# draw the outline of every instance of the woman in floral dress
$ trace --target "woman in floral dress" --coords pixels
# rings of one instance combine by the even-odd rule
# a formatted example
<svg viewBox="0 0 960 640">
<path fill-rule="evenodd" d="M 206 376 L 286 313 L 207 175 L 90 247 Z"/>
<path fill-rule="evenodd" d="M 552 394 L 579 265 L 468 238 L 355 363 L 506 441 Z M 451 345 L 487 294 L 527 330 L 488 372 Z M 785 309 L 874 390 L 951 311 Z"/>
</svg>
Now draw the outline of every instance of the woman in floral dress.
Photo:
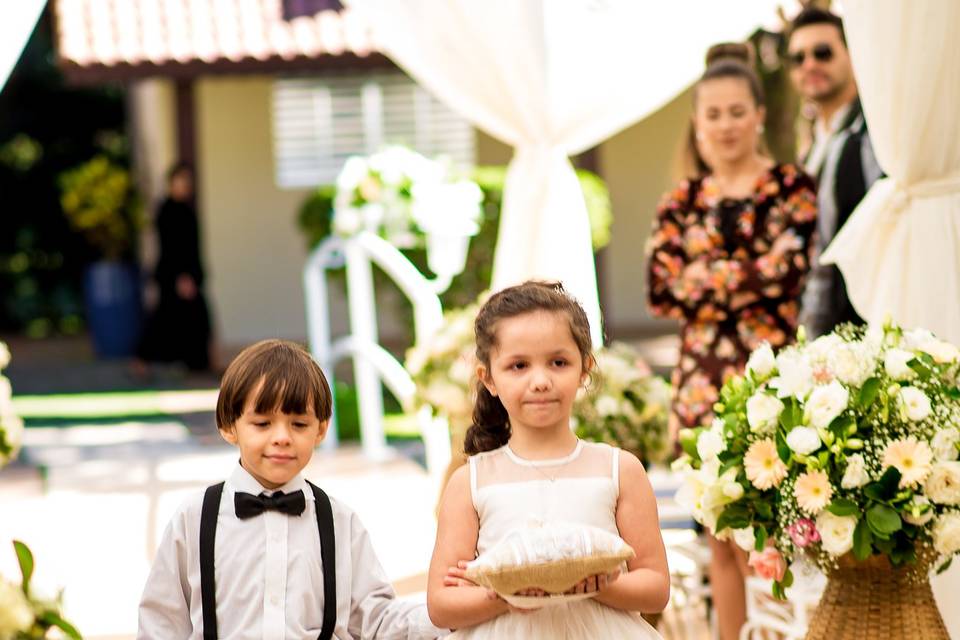
<svg viewBox="0 0 960 640">
<path fill-rule="evenodd" d="M 654 314 L 679 319 L 681 326 L 680 360 L 672 376 L 674 394 L 671 430 L 710 425 L 720 388 L 729 376 L 742 372 L 750 352 L 766 340 L 774 349 L 791 342 L 796 333 L 799 297 L 809 268 L 816 214 L 816 199 L 813 181 L 792 164 L 776 164 L 759 151 L 764 117 L 763 98 L 757 76 L 748 64 L 745 45 L 723 45 L 719 60 L 708 54 L 708 67 L 694 90 L 694 144 L 702 174 L 682 182 L 662 198 L 648 250 L 649 268 L 649 303 Z M 711 582 L 720 625 L 720 639 L 735 638 L 745 619 L 744 583 L 745 559 L 727 544 L 712 540 Z"/>
</svg>

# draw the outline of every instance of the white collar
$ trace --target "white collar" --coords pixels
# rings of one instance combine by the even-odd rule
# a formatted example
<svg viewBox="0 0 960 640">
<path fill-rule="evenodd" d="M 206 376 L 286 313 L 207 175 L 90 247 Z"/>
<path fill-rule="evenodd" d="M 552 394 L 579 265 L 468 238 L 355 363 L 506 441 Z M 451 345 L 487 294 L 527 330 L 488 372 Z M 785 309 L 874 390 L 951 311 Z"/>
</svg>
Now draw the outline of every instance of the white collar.
<svg viewBox="0 0 960 640">
<path fill-rule="evenodd" d="M 831 117 L 828 123 L 818 117 L 815 123 L 815 130 L 817 138 L 824 135 L 829 136 L 837 132 L 844 120 L 848 115 L 853 105 L 853 100 L 837 110 Z"/>
<path fill-rule="evenodd" d="M 235 492 L 239 491 L 256 495 L 263 493 L 270 495 L 277 491 L 281 491 L 285 494 L 302 490 L 306 499 L 313 499 L 313 495 L 312 491 L 307 491 L 307 484 L 304 478 L 298 473 L 288 482 L 282 486 L 276 489 L 268 489 L 264 487 L 238 462 L 234 470 L 229 479 L 228 483 Z"/>
</svg>

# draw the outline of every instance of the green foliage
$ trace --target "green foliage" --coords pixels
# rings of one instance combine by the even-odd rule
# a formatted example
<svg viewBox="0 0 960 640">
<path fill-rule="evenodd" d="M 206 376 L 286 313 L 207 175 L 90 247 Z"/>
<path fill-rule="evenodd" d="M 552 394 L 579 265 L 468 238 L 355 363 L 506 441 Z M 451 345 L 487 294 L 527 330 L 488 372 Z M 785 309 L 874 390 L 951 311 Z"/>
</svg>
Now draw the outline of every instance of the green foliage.
<svg viewBox="0 0 960 640">
<path fill-rule="evenodd" d="M 21 573 L 20 595 L 15 591 L 16 587 L 10 583 L 0 584 L 10 601 L 3 604 L 11 608 L 10 619 L 17 626 L 2 630 L 11 634 L 15 640 L 41 640 L 48 637 L 49 628 L 57 628 L 67 637 L 77 640 L 81 640 L 82 636 L 74 626 L 63 618 L 61 611 L 62 605 L 60 595 L 53 601 L 39 599 L 30 595 L 30 582 L 34 569 L 34 560 L 32 552 L 24 543 L 15 540 L 13 542 Z M 0 583 L 6 582 L 0 576 Z"/>
<path fill-rule="evenodd" d="M 61 196 L 61 206 L 72 228 L 84 236 L 86 240 L 104 259 L 115 259 L 131 257 L 135 245 L 137 232 L 142 225 L 142 212 L 134 189 L 129 171 L 101 154 L 75 168 L 63 173 L 60 178 Z"/>
</svg>

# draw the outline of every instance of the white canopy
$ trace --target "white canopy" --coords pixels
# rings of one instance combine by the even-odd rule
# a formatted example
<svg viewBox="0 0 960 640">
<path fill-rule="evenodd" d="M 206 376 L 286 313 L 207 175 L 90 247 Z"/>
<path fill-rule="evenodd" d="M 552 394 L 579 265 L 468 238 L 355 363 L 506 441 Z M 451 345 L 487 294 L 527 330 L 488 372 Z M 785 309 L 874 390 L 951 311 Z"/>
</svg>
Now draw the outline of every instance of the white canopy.
<svg viewBox="0 0 960 640">
<path fill-rule="evenodd" d="M 568 157 L 583 151 L 656 110 L 684 89 L 703 71 L 703 56 L 710 43 L 742 39 L 772 15 L 781 0 L 740 0 L 736 5 L 706 0 L 677 0 L 653 4 L 631 0 L 403 0 L 349 0 L 349 4 L 371 23 L 376 44 L 420 83 L 483 130 L 516 148 L 509 167 L 494 266 L 493 287 L 498 289 L 531 277 L 558 279 L 581 301 L 590 316 L 597 344 L 601 334 L 599 307 L 588 220 L 583 197 Z"/>
<path fill-rule="evenodd" d="M 0 91 L 5 84 L 24 47 L 36 24 L 40 14 L 46 4 L 46 0 L 18 0 L 14 2 L 5 2 L 0 10 Z"/>
<path fill-rule="evenodd" d="M 851 300 L 860 315 L 870 321 L 882 321 L 888 314 L 903 326 L 921 326 L 956 344 L 960 344 L 960 116 L 960 41 L 956 34 L 960 19 L 960 3 L 955 0 L 925 0 L 921 3 L 898 0 L 844 0 L 846 32 L 868 128 L 879 163 L 888 177 L 877 182 L 825 252 L 823 261 L 837 264 L 843 273 Z"/>
</svg>

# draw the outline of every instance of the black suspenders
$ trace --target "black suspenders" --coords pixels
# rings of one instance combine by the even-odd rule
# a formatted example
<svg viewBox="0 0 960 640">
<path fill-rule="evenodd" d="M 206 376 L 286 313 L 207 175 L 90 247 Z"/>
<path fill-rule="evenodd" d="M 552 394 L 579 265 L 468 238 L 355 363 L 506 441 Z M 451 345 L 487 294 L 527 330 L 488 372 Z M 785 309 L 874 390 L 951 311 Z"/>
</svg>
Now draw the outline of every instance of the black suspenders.
<svg viewBox="0 0 960 640">
<path fill-rule="evenodd" d="M 219 508 L 224 482 L 206 488 L 202 506 L 199 539 L 203 633 L 204 640 L 216 640 L 218 636 L 217 631 L 214 562 L 215 539 Z M 322 626 L 319 640 L 330 640 L 333 636 L 336 620 L 336 587 L 335 542 L 332 508 L 329 498 L 325 492 L 314 484 L 307 481 L 315 496 L 315 508 L 321 547 L 321 558 L 323 570 L 324 592 L 324 606 Z"/>
</svg>

